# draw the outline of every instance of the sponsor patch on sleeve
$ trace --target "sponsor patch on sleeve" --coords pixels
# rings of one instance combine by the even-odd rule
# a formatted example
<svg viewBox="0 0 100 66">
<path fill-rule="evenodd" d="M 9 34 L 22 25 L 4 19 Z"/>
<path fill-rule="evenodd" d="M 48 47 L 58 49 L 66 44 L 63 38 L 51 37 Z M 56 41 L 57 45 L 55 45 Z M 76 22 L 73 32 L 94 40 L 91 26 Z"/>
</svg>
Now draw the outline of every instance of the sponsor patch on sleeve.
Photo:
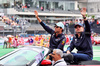
<svg viewBox="0 0 100 66">
<path fill-rule="evenodd" d="M 65 41 L 61 41 L 63 42 L 60 44 L 64 45 Z"/>
<path fill-rule="evenodd" d="M 64 45 L 66 40 L 67 39 L 63 39 L 62 43 L 60 44 Z"/>
</svg>

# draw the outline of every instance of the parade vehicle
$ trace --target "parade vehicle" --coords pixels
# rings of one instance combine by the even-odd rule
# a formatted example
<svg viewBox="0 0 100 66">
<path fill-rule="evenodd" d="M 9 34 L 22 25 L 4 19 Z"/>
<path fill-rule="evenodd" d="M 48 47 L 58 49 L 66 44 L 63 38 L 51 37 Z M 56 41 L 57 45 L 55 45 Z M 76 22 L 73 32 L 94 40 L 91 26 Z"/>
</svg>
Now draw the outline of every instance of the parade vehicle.
<svg viewBox="0 0 100 66">
<path fill-rule="evenodd" d="M 77 66 L 81 66 L 82 65 L 87 66 L 96 65 L 100 65 L 100 61 L 95 60 L 83 61 L 79 61 L 78 63 L 74 63 L 73 61 L 73 57 L 72 54 L 67 54 L 65 52 L 63 57 L 64 59 L 68 66 L 76 65 Z M 53 63 L 49 60 L 44 60 L 41 62 L 41 66 L 49 66 Z M 66 61 L 65 59 L 66 57 L 67 59 Z M 68 60 L 69 60 L 69 61 L 68 62 Z"/>
<path fill-rule="evenodd" d="M 39 66 L 41 62 L 48 53 L 49 51 L 49 49 L 44 47 L 38 46 L 26 46 L 28 47 L 24 47 L 16 49 L 16 50 L 9 53 L 1 57 L 0 58 L 0 66 Z"/>
<path fill-rule="evenodd" d="M 50 60 L 47 60 L 45 59 L 46 57 L 51 51 L 49 48 L 38 46 L 25 46 L 27 47 L 22 47 L 15 50 L 1 57 L 0 58 L 0 66 L 51 66 L 52 64 Z M 82 61 L 77 64 L 75 64 L 72 62 L 73 56 L 69 55 L 68 56 L 65 52 L 63 58 L 69 57 L 67 58 L 70 60 L 65 62 L 69 65 L 100 65 L 100 61 L 93 60 L 91 61 Z"/>
</svg>

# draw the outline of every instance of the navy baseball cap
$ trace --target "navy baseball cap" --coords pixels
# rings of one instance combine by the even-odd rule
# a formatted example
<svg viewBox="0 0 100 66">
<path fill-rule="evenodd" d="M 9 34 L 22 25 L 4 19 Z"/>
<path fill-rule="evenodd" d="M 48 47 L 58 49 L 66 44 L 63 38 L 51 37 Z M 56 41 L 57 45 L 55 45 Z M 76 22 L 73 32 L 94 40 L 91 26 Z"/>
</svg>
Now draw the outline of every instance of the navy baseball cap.
<svg viewBox="0 0 100 66">
<path fill-rule="evenodd" d="M 79 23 L 75 25 L 74 28 L 76 28 L 78 26 L 83 27 L 83 24 Z"/>
</svg>

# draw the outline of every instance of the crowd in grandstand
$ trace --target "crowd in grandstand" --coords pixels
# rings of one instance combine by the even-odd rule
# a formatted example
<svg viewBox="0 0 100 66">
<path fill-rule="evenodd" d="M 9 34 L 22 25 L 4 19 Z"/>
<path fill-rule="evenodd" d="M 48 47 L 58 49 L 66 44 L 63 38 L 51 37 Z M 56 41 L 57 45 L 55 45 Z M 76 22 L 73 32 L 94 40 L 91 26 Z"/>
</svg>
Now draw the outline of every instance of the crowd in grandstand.
<svg viewBox="0 0 100 66">
<path fill-rule="evenodd" d="M 7 17 L 9 16 L 3 16 L 2 18 L 2 22 L 3 22 L 8 25 L 13 26 L 20 26 L 22 23 L 23 25 L 26 24 L 27 20 L 23 19 L 25 20 L 21 19 L 18 19 L 20 18 L 13 16 Z"/>
<path fill-rule="evenodd" d="M 15 20 L 12 15 L 12 19 L 7 18 L 9 17 L 3 16 L 2 18 L 2 22 L 4 22 L 6 24 L 13 26 L 17 26 L 19 21 L 18 21 L 17 17 Z"/>
</svg>

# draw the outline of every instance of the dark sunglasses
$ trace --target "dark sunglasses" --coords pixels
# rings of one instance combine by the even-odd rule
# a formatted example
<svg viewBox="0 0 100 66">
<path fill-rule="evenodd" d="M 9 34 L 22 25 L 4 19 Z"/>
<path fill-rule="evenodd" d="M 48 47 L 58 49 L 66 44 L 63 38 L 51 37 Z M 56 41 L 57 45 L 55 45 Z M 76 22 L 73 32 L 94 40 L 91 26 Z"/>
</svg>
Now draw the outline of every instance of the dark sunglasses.
<svg viewBox="0 0 100 66">
<path fill-rule="evenodd" d="M 57 28 L 62 28 L 58 26 L 53 26 Z"/>
</svg>

